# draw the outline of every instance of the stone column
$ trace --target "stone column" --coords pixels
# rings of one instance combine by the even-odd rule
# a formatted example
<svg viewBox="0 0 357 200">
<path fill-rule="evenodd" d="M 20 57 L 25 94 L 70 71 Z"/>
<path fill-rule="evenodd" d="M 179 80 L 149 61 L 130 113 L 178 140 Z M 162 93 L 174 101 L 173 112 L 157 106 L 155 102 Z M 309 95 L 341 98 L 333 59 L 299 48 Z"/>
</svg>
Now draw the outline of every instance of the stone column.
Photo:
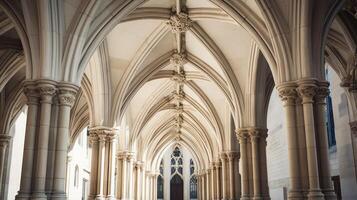
<svg viewBox="0 0 357 200">
<path fill-rule="evenodd" d="M 109 160 L 108 165 L 109 163 L 108 176 L 109 174 L 108 179 L 107 196 L 107 200 L 114 200 L 115 198 L 115 164 L 116 150 L 117 136 L 116 131 L 113 131 L 112 134 L 108 135 L 109 149 Z"/>
<path fill-rule="evenodd" d="M 142 199 L 142 192 L 144 191 L 142 191 L 144 187 L 143 188 L 142 178 L 142 174 L 143 162 L 139 161 L 138 160 L 135 164 L 136 172 L 136 180 L 135 193 L 135 197 L 136 195 L 135 199 L 140 200 Z"/>
<path fill-rule="evenodd" d="M 354 159 L 355 171 L 356 181 L 357 179 L 357 121 L 353 121 L 355 122 L 350 122 L 351 134 L 352 134 L 351 136 L 352 140 L 352 144 Z"/>
<path fill-rule="evenodd" d="M 244 200 L 249 200 L 249 184 L 248 167 L 247 148 L 247 143 L 248 133 L 246 129 L 239 129 L 237 132 L 237 137 L 239 141 L 240 146 L 240 150 L 242 166 L 242 182 L 241 186 L 242 190 L 241 199 Z"/>
<path fill-rule="evenodd" d="M 212 199 L 216 199 L 217 195 L 216 186 L 216 168 L 214 163 L 212 163 L 211 176 L 210 182 L 211 188 L 211 197 Z"/>
<path fill-rule="evenodd" d="M 236 156 L 234 152 L 229 152 L 227 153 L 228 163 L 228 168 L 227 173 L 229 180 L 228 189 L 229 187 L 228 199 L 233 200 L 231 199 L 235 199 L 235 190 L 238 190 L 237 186 L 238 186 L 235 181 L 234 164 L 235 156 Z"/>
<path fill-rule="evenodd" d="M 58 124 L 58 128 L 56 140 L 55 163 L 54 170 L 53 189 L 51 199 L 58 199 L 63 200 L 67 199 L 66 194 L 66 170 L 67 158 L 69 142 L 69 130 L 70 114 L 71 108 L 75 102 L 76 94 L 78 90 L 78 87 L 74 85 L 66 83 L 62 83 L 58 86 L 59 92 L 58 96 L 59 100 L 59 107 Z"/>
<path fill-rule="evenodd" d="M 5 200 L 5 197 L 1 195 L 4 195 L 5 178 L 5 174 L 4 170 L 7 162 L 6 161 L 6 155 L 7 149 L 9 145 L 10 139 L 11 141 L 11 136 L 3 134 L 0 134 L 0 198 L 4 198 Z"/>
<path fill-rule="evenodd" d="M 229 177 L 227 172 L 228 172 L 227 156 L 225 152 L 222 152 L 221 155 L 221 161 L 222 165 L 221 170 L 221 179 L 222 191 L 222 195 L 221 195 L 223 200 L 227 200 L 228 198 L 229 192 L 229 188 L 227 182 L 229 181 Z"/>
<path fill-rule="evenodd" d="M 298 90 L 300 96 L 301 96 L 302 100 L 304 115 L 304 121 L 306 138 L 307 152 L 308 165 L 309 179 L 309 188 L 308 199 L 312 200 L 319 199 L 325 199 L 320 189 L 319 176 L 316 146 L 315 120 L 314 119 L 313 103 L 314 103 L 313 99 L 316 93 L 316 87 L 315 80 L 309 79 L 299 81 L 299 85 Z"/>
<path fill-rule="evenodd" d="M 122 200 L 124 200 L 126 197 L 127 185 L 128 187 L 127 174 L 128 167 L 127 160 L 127 152 L 118 152 L 117 155 L 117 183 L 116 185 L 117 189 L 116 198 Z"/>
<path fill-rule="evenodd" d="M 157 198 L 157 181 L 159 174 L 160 173 L 153 173 L 152 178 L 152 182 L 153 186 L 152 191 L 153 189 L 153 200 L 156 200 Z"/>
<path fill-rule="evenodd" d="M 220 175 L 221 163 L 218 161 L 214 163 L 215 165 L 215 179 L 216 195 L 216 199 L 221 199 L 221 189 L 222 181 Z"/>
<path fill-rule="evenodd" d="M 260 164 L 259 159 L 260 161 L 259 154 L 259 131 L 258 131 L 254 129 L 250 129 L 249 132 L 251 142 L 252 152 L 252 157 L 253 185 L 253 199 L 257 200 L 262 199 L 261 193 L 260 174 Z"/>
<path fill-rule="evenodd" d="M 51 113 L 52 99 L 56 92 L 56 82 L 48 80 L 40 80 L 36 83 L 40 92 L 41 101 L 40 102 L 41 107 L 40 114 L 39 126 L 37 138 L 36 155 L 36 162 L 34 167 L 33 184 L 32 196 L 31 200 L 47 200 L 47 196 L 45 192 L 46 175 L 48 151 L 49 134 L 50 126 Z"/>
<path fill-rule="evenodd" d="M 23 160 L 21 176 L 20 190 L 18 191 L 18 195 L 16 195 L 15 200 L 26 200 L 31 197 L 32 185 L 32 178 L 34 165 L 35 151 L 35 141 L 37 129 L 38 114 L 39 104 L 39 93 L 36 87 L 35 82 L 31 81 L 26 81 L 24 84 L 24 92 L 27 98 L 27 103 L 28 107 L 27 114 L 27 120 L 26 124 L 25 139 L 23 156 Z"/>
<path fill-rule="evenodd" d="M 89 199 L 103 200 L 113 198 L 113 188 L 112 184 L 114 183 L 113 177 L 108 177 L 108 175 L 113 174 L 114 168 L 114 163 L 110 161 L 113 157 L 115 145 L 116 140 L 115 139 L 117 130 L 111 128 L 98 126 L 89 129 L 90 135 L 90 139 L 92 143 L 92 158 L 90 192 Z"/>
<path fill-rule="evenodd" d="M 290 189 L 288 195 L 288 199 L 297 199 L 299 200 L 303 198 L 303 195 L 301 193 L 301 188 L 299 166 L 299 151 L 297 142 L 296 119 L 295 101 L 297 97 L 296 89 L 296 85 L 293 83 L 287 83 L 277 86 L 279 93 L 280 98 L 282 99 L 286 117 L 286 124 L 288 144 L 289 173 L 290 177 Z"/>
<path fill-rule="evenodd" d="M 128 180 L 127 179 L 128 186 L 128 191 L 126 197 L 126 198 L 131 200 L 132 199 L 133 199 L 133 169 L 134 155 L 131 151 L 129 154 L 128 152 L 127 159 L 128 167 L 127 171 L 128 177 L 127 176 Z"/>
<path fill-rule="evenodd" d="M 324 195 L 326 200 L 334 200 L 337 198 L 333 188 L 331 179 L 330 170 L 330 166 L 328 152 L 328 143 L 326 121 L 326 98 L 329 94 L 329 88 L 328 90 L 329 82 L 320 82 L 318 87 L 316 91 L 315 102 L 315 110 L 316 130 L 318 149 L 320 176 L 321 189 Z"/>
<path fill-rule="evenodd" d="M 268 135 L 267 132 L 269 130 L 265 129 L 258 129 L 260 133 L 259 134 L 259 151 L 260 161 L 259 159 L 260 165 L 260 173 L 261 179 L 260 177 L 261 186 L 261 190 L 262 198 L 265 200 L 270 200 L 269 190 L 268 181 L 267 163 L 266 150 L 267 143 L 266 139 Z"/>
<path fill-rule="evenodd" d="M 212 193 L 211 181 L 211 177 L 212 169 L 209 168 L 207 171 L 206 177 L 207 191 L 207 196 L 209 200 L 213 199 L 212 195 L 213 191 Z"/>
</svg>

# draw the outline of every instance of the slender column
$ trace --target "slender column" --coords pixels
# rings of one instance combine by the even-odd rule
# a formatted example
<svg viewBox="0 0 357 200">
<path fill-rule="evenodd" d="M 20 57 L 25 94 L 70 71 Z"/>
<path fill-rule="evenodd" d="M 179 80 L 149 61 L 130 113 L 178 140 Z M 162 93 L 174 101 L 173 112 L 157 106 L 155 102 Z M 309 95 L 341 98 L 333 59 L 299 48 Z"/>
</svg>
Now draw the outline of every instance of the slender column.
<svg viewBox="0 0 357 200">
<path fill-rule="evenodd" d="M 20 189 L 17 194 L 15 198 L 17 200 L 28 199 L 31 197 L 33 168 L 35 153 L 35 141 L 37 126 L 39 99 L 39 94 L 33 81 L 26 81 L 24 84 L 24 92 L 27 98 L 27 103 L 28 107 L 27 114 L 26 130 L 24 147 L 22 168 L 21 177 Z"/>
<path fill-rule="evenodd" d="M 63 83 L 59 85 L 59 95 L 58 93 L 59 101 L 59 105 L 58 128 L 56 141 L 55 162 L 53 189 L 51 199 L 57 199 L 66 200 L 66 169 L 69 140 L 69 131 L 70 111 L 75 101 L 76 94 L 79 88 L 73 85 Z"/>
<path fill-rule="evenodd" d="M 227 162 L 227 156 L 225 152 L 224 152 L 222 153 L 221 154 L 221 161 L 222 165 L 221 172 L 222 189 L 222 195 L 221 195 L 223 200 L 227 200 L 228 198 L 229 192 L 229 188 L 227 182 L 229 178 L 227 175 L 227 167 L 228 169 Z"/>
<path fill-rule="evenodd" d="M 249 184 L 248 167 L 247 148 L 247 141 L 248 133 L 246 129 L 239 129 L 237 132 L 237 136 L 238 140 L 239 140 L 242 165 L 242 184 L 241 186 L 242 190 L 241 199 L 244 200 L 248 200 L 249 198 Z"/>
<path fill-rule="evenodd" d="M 152 177 L 153 189 L 153 199 L 156 200 L 157 198 L 157 181 L 159 174 L 160 173 L 154 173 Z"/>
<path fill-rule="evenodd" d="M 220 199 L 221 197 L 221 190 L 220 185 L 221 187 L 222 183 L 220 175 L 220 171 L 221 165 L 219 161 L 218 161 L 216 162 L 215 163 L 215 182 L 216 186 L 215 184 L 216 190 L 216 199 Z"/>
<path fill-rule="evenodd" d="M 150 191 L 151 191 L 150 176 L 150 172 L 148 171 L 147 170 L 145 175 L 146 179 L 146 185 L 145 183 L 146 187 L 146 197 L 148 197 L 148 200 L 151 200 L 151 196 Z"/>
<path fill-rule="evenodd" d="M 115 199 L 115 163 L 116 151 L 117 135 L 115 131 L 108 135 L 109 145 L 109 164 L 108 175 L 109 173 L 108 179 L 108 183 L 107 200 L 110 200 Z"/>
<path fill-rule="evenodd" d="M 309 177 L 307 163 L 307 155 L 306 140 L 305 133 L 304 116 L 303 111 L 302 100 L 299 96 L 295 101 L 296 103 L 296 118 L 297 130 L 298 140 L 299 158 L 300 176 L 301 186 L 301 190 L 304 195 L 304 197 L 307 197 L 309 185 Z"/>
<path fill-rule="evenodd" d="M 36 156 L 36 163 L 34 168 L 33 187 L 32 198 L 30 199 L 37 200 L 47 200 L 47 197 L 45 193 L 46 173 L 48 149 L 49 136 L 51 113 L 51 109 L 52 99 L 56 92 L 55 86 L 55 82 L 48 80 L 38 80 L 38 86 L 40 93 L 41 99 L 41 103 L 40 101 L 41 106 L 39 126 L 37 141 Z"/>
<path fill-rule="evenodd" d="M 4 192 L 2 192 L 4 189 L 5 184 L 4 176 L 5 178 L 5 173 L 4 171 L 6 163 L 6 156 L 7 148 L 9 144 L 10 139 L 11 141 L 11 136 L 6 135 L 4 134 L 0 134 L 0 198 L 6 198 L 1 195 L 4 195 Z"/>
<path fill-rule="evenodd" d="M 126 182 L 127 172 L 127 156 L 126 152 L 119 152 L 117 155 L 117 182 L 116 187 L 117 185 L 117 191 L 116 198 L 122 200 L 126 198 L 127 181 Z"/>
<path fill-rule="evenodd" d="M 285 112 L 286 116 L 286 124 L 287 132 L 288 146 L 289 164 L 290 186 L 290 190 L 288 194 L 288 199 L 299 199 L 299 200 L 303 198 L 301 192 L 300 178 L 299 167 L 298 168 L 299 163 L 298 159 L 299 157 L 297 141 L 296 122 L 295 100 L 297 96 L 296 89 L 296 84 L 285 83 L 287 84 L 279 85 L 277 88 L 279 92 L 279 95 L 282 99 Z"/>
<path fill-rule="evenodd" d="M 212 163 L 211 175 L 210 179 L 211 193 L 211 197 L 212 199 L 216 199 L 217 194 L 216 189 L 215 182 L 216 184 L 215 179 L 216 169 L 214 163 Z"/>
<path fill-rule="evenodd" d="M 90 190 L 88 199 L 90 200 L 94 200 L 97 194 L 97 190 L 98 168 L 98 155 L 99 139 L 95 131 L 93 131 L 89 130 L 89 140 L 92 146 L 91 159 L 91 163 L 90 182 Z"/>
<path fill-rule="evenodd" d="M 201 170 L 201 193 L 200 195 L 202 200 L 208 199 L 206 195 L 206 185 L 205 178 L 206 174 L 205 170 Z"/>
<path fill-rule="evenodd" d="M 259 142 L 259 154 L 260 158 L 259 161 L 260 163 L 261 189 L 262 198 L 265 200 L 270 200 L 269 190 L 268 181 L 267 162 L 266 153 L 266 149 L 267 143 L 266 139 L 268 135 L 267 134 L 268 129 L 259 129 L 260 133 Z"/>
<path fill-rule="evenodd" d="M 301 80 L 299 86 L 298 91 L 300 96 L 302 97 L 302 101 L 304 114 L 304 119 L 306 139 L 307 149 L 308 166 L 309 178 L 309 188 L 308 199 L 312 200 L 319 199 L 324 199 L 324 197 L 320 190 L 319 175 L 317 160 L 316 144 L 315 131 L 315 125 L 313 107 L 313 102 L 314 104 L 313 98 L 316 93 L 316 86 L 314 80 Z"/>
<path fill-rule="evenodd" d="M 235 189 L 234 172 L 234 156 L 232 152 L 230 152 L 227 154 L 228 162 L 228 170 L 229 184 L 228 182 L 229 194 L 228 199 L 232 200 L 233 199 L 235 198 L 234 191 L 235 193 Z"/>
<path fill-rule="evenodd" d="M 97 132 L 99 139 L 98 158 L 98 164 L 97 162 L 98 167 L 97 176 L 97 192 L 96 199 L 102 199 L 104 200 L 104 173 L 105 167 L 104 169 L 105 163 L 105 149 L 106 137 L 104 134 L 98 133 Z"/>
<path fill-rule="evenodd" d="M 142 182 L 141 184 L 142 178 L 142 173 L 141 175 L 142 171 L 142 167 L 143 163 L 141 161 L 137 161 L 135 164 L 136 172 L 136 181 L 135 194 L 137 195 L 135 195 L 137 200 L 141 200 L 142 186 Z"/>
<path fill-rule="evenodd" d="M 316 125 L 316 131 L 318 140 L 317 144 L 319 149 L 318 154 L 320 163 L 320 168 L 321 172 L 320 176 L 321 188 L 326 200 L 333 200 L 338 199 L 334 191 L 331 180 L 329 161 L 328 154 L 328 141 L 326 127 L 326 98 L 329 93 L 329 88 L 328 90 L 329 82 L 319 82 L 320 87 L 316 90 L 315 103 L 315 107 L 316 115 L 315 113 Z"/>
<path fill-rule="evenodd" d="M 251 143 L 252 150 L 252 154 L 253 180 L 253 184 L 254 190 L 253 188 L 254 194 L 253 199 L 257 200 L 262 199 L 261 195 L 260 174 L 259 152 L 259 131 L 258 131 L 254 129 L 250 129 L 249 131 Z"/>
<path fill-rule="evenodd" d="M 211 200 L 212 198 L 211 186 L 210 186 L 211 184 L 211 180 L 210 182 L 211 174 L 210 176 L 211 172 L 211 169 L 208 169 L 206 175 L 206 193 L 207 199 Z"/>
<path fill-rule="evenodd" d="M 126 198 L 131 200 L 132 198 L 133 200 L 132 194 L 133 196 L 133 170 L 134 154 L 131 152 L 129 152 L 127 157 L 128 167 L 127 171 L 128 177 L 128 182 L 127 180 L 128 186 L 128 190 Z"/>
<path fill-rule="evenodd" d="M 350 122 L 351 134 L 352 134 L 351 139 L 352 137 L 352 144 L 354 159 L 355 171 L 356 181 L 357 179 L 357 121 L 353 121 L 355 122 Z"/>
</svg>

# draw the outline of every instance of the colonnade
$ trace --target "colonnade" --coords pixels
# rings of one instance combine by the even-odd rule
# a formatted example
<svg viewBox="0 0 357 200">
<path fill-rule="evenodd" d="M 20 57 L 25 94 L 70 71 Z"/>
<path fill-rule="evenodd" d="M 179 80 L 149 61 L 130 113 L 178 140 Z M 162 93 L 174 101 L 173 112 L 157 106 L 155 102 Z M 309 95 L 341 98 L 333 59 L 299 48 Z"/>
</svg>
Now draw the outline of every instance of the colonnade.
<svg viewBox="0 0 357 200">
<path fill-rule="evenodd" d="M 290 183 L 290 190 L 288 194 L 288 199 L 336 199 L 330 178 L 330 173 L 328 155 L 328 145 L 325 118 L 325 98 L 329 93 L 328 86 L 328 82 L 324 81 L 320 81 L 313 79 L 303 79 L 298 81 L 281 84 L 277 86 L 278 91 L 283 103 L 286 116 L 286 121 L 288 145 Z"/>
</svg>

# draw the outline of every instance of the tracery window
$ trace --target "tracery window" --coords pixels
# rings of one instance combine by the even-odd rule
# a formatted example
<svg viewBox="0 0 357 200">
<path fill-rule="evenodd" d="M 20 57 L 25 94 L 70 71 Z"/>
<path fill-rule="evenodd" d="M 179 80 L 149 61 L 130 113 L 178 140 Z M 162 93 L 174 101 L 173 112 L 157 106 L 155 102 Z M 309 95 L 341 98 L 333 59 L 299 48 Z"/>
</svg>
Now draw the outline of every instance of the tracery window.
<svg viewBox="0 0 357 200">
<path fill-rule="evenodd" d="M 164 197 L 164 186 L 163 171 L 164 168 L 163 163 L 163 159 L 160 164 L 160 168 L 159 169 L 160 173 L 158 177 L 157 184 L 157 198 L 159 199 L 163 199 Z"/>
<path fill-rule="evenodd" d="M 171 156 L 171 177 L 172 177 L 176 174 L 182 176 L 183 172 L 183 156 L 179 147 L 175 147 L 175 148 Z"/>
<path fill-rule="evenodd" d="M 190 163 L 190 199 L 197 199 L 197 178 L 195 174 L 194 175 L 195 168 L 193 160 L 191 158 Z"/>
</svg>

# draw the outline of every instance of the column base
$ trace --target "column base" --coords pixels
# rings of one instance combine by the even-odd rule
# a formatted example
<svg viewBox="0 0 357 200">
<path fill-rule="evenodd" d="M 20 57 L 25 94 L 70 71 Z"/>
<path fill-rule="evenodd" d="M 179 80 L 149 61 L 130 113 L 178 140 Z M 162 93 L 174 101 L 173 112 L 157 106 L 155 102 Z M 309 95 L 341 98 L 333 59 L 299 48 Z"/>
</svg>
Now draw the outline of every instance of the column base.
<svg viewBox="0 0 357 200">
<path fill-rule="evenodd" d="M 103 195 L 99 195 L 95 197 L 95 200 L 106 200 L 106 199 Z"/>
<path fill-rule="evenodd" d="M 247 195 L 245 195 L 241 197 L 241 200 L 250 200 L 250 197 Z"/>
<path fill-rule="evenodd" d="M 294 190 L 290 190 L 288 193 L 288 199 L 291 200 L 300 200 L 304 199 L 304 196 L 302 192 L 300 191 Z"/>
<path fill-rule="evenodd" d="M 255 196 L 251 199 L 254 200 L 263 200 L 263 197 L 259 196 Z"/>
<path fill-rule="evenodd" d="M 325 200 L 323 193 L 319 190 L 309 190 L 307 197 L 308 197 L 308 200 Z"/>
<path fill-rule="evenodd" d="M 67 200 L 67 196 L 66 193 L 60 192 L 62 193 L 59 192 L 55 192 L 57 193 L 52 193 L 50 199 L 53 200 Z"/>
<path fill-rule="evenodd" d="M 323 190 L 322 193 L 323 193 L 326 200 L 336 200 L 337 198 L 337 197 L 334 190 L 332 189 L 325 189 L 327 190 Z"/>
<path fill-rule="evenodd" d="M 16 196 L 15 195 L 15 200 L 30 200 L 31 198 L 31 194 L 26 192 L 22 192 L 20 190 Z"/>
<path fill-rule="evenodd" d="M 108 196 L 107 195 L 106 200 L 115 200 L 117 199 L 113 196 Z"/>
<path fill-rule="evenodd" d="M 47 194 L 46 196 L 45 192 L 33 192 L 32 195 L 31 200 L 47 200 Z"/>
</svg>

